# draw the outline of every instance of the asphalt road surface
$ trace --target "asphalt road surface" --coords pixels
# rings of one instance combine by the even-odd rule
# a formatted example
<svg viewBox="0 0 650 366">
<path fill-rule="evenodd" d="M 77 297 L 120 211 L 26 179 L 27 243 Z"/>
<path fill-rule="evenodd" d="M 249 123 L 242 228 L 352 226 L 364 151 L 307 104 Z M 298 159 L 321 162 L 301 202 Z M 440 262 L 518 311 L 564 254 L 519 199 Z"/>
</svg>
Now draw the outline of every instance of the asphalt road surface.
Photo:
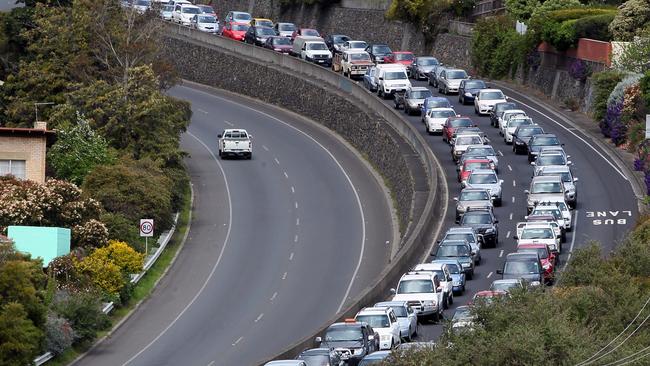
<svg viewBox="0 0 650 366">
<path fill-rule="evenodd" d="M 16 0 L 0 0 L 0 11 L 3 12 L 7 12 L 17 7 L 22 7 L 25 5 L 23 4 L 16 4 Z"/>
<path fill-rule="evenodd" d="M 338 312 L 344 302 L 372 281 L 387 263 L 393 238 L 392 221 L 385 193 L 369 170 L 345 144 L 322 129 L 296 116 L 250 100 L 216 92 L 208 92 L 186 86 L 178 86 L 169 91 L 171 95 L 192 102 L 193 117 L 188 132 L 182 137 L 182 147 L 192 155 L 187 160 L 195 195 L 192 225 L 187 241 L 178 258 L 152 295 L 123 326 L 80 361 L 79 365 L 105 366 L 126 365 L 252 365 L 276 354 L 292 343 L 312 333 Z M 253 137 L 253 160 L 217 160 L 216 135 L 226 128 L 246 128 Z"/>
<path fill-rule="evenodd" d="M 604 253 L 611 251 L 633 225 L 637 216 L 637 205 L 632 188 L 619 167 L 609 159 L 607 153 L 590 143 L 590 139 L 554 116 L 552 112 L 532 99 L 504 89 L 504 93 L 510 96 L 534 121 L 542 126 L 546 132 L 556 134 L 571 157 L 573 173 L 577 178 L 578 204 L 573 213 L 573 231 L 568 233 L 560 260 L 562 268 L 566 263 L 572 250 L 582 247 L 591 241 L 599 241 Z M 475 292 L 488 289 L 492 281 L 502 277 L 495 272 L 502 267 L 506 254 L 516 251 L 516 243 L 513 237 L 516 223 L 523 221 L 526 214 L 526 195 L 523 190 L 528 189 L 534 168 L 529 164 L 525 155 L 515 155 L 511 145 L 506 145 L 497 128 L 491 127 L 489 117 L 475 115 L 473 105 L 461 105 L 456 94 L 446 96 L 458 114 L 471 117 L 490 139 L 493 147 L 499 152 L 499 178 L 503 180 L 503 206 L 494 208 L 499 222 L 499 244 L 496 248 L 482 249 L 482 264 L 476 267 L 474 279 L 467 282 L 465 295 L 455 297 L 453 306 L 445 312 L 445 317 L 451 318 L 457 306 L 467 304 Z M 450 192 L 447 215 L 441 235 L 450 227 L 454 227 L 455 203 L 452 198 L 460 193 L 461 187 L 457 180 L 456 167 L 451 157 L 450 145 L 442 141 L 441 135 L 428 135 L 420 116 L 403 116 L 424 135 L 434 153 L 440 160 L 447 178 Z M 419 340 L 435 340 L 445 328 L 440 324 L 421 326 Z M 412 81 L 413 86 L 427 86 L 427 81 Z M 444 96 L 433 89 L 429 87 L 435 96 Z M 394 106 L 393 100 L 385 100 L 386 104 Z"/>
</svg>

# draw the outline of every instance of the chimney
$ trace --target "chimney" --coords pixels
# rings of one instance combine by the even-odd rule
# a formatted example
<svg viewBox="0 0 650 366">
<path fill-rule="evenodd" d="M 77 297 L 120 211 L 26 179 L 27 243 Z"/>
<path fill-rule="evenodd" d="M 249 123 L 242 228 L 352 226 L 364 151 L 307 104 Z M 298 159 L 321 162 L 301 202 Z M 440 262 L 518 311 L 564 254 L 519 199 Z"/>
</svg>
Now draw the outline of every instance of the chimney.
<svg viewBox="0 0 650 366">
<path fill-rule="evenodd" d="M 47 128 L 47 122 L 43 121 L 36 121 L 34 125 L 34 129 L 42 130 L 46 130 Z"/>
</svg>

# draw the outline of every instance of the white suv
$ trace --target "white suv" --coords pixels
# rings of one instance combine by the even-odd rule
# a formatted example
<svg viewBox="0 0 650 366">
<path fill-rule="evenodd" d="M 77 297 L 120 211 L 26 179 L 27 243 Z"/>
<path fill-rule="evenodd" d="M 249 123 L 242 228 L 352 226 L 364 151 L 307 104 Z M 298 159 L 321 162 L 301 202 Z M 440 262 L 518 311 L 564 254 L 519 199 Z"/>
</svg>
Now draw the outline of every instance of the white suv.
<svg viewBox="0 0 650 366">
<path fill-rule="evenodd" d="M 442 317 L 443 309 L 443 291 L 440 281 L 435 273 L 426 272 L 409 272 L 403 275 L 399 281 L 397 289 L 390 289 L 394 295 L 391 301 L 407 301 L 410 306 L 414 309 L 419 317 L 433 317 L 436 321 Z"/>
<path fill-rule="evenodd" d="M 508 98 L 504 95 L 502 91 L 498 89 L 481 89 L 478 93 L 474 101 L 475 113 L 479 115 L 485 114 L 489 114 L 496 103 L 501 103 L 506 102 Z"/>
<path fill-rule="evenodd" d="M 432 272 L 436 274 L 440 280 L 440 283 L 443 290 L 443 306 L 446 310 L 453 302 L 453 281 L 449 270 L 447 264 L 443 263 L 423 263 L 417 265 L 413 270 L 420 272 L 427 271 Z"/>
<path fill-rule="evenodd" d="M 366 323 L 380 335 L 379 345 L 381 350 L 389 350 L 401 343 L 400 325 L 393 311 L 390 307 L 369 307 L 363 309 L 356 314 L 355 319 L 358 322 Z"/>
<path fill-rule="evenodd" d="M 378 96 L 385 98 L 397 92 L 404 92 L 412 86 L 408 77 L 406 67 L 400 64 L 381 64 L 376 67 L 378 71 L 378 90 L 377 92 Z"/>
</svg>

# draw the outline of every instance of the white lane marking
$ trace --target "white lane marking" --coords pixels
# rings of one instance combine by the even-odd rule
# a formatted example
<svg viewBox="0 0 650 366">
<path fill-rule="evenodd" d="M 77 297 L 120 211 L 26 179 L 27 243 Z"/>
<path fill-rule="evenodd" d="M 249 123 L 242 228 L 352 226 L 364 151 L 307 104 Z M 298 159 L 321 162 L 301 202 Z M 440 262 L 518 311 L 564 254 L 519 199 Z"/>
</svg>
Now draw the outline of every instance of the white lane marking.
<svg viewBox="0 0 650 366">
<path fill-rule="evenodd" d="M 572 220 L 573 225 L 572 229 L 573 233 L 570 247 L 569 252 L 567 259 L 563 268 L 563 270 L 566 269 L 572 254 L 574 248 L 575 240 L 577 232 L 577 217 L 578 219 L 579 210 L 575 209 L 574 216 Z"/>
<path fill-rule="evenodd" d="M 197 111 L 198 111 L 207 115 L 208 113 L 208 112 L 202 109 L 198 108 L 197 107 Z"/>
<path fill-rule="evenodd" d="M 295 209 L 298 209 L 298 204 L 296 201 L 294 204 Z"/>
<path fill-rule="evenodd" d="M 284 273 L 282 277 L 282 280 L 285 280 L 287 278 L 287 274 L 289 273 L 285 272 Z"/>
<path fill-rule="evenodd" d="M 283 172 L 283 173 L 286 179 L 287 178 L 288 180 L 288 175 L 286 171 Z"/>
<path fill-rule="evenodd" d="M 296 220 L 296 226 L 299 226 L 300 224 L 300 220 L 298 217 Z"/>
<path fill-rule="evenodd" d="M 514 179 L 512 182 L 513 187 L 516 187 L 516 182 Z"/>
<path fill-rule="evenodd" d="M 513 218 L 513 213 L 510 213 L 509 216 L 509 220 L 512 220 Z"/>
<path fill-rule="evenodd" d="M 228 225 L 225 240 L 218 257 L 209 274 L 198 291 L 191 300 L 171 322 L 151 341 L 147 345 L 126 361 L 123 365 L 127 365 L 148 349 L 164 335 L 185 313 L 193 304 L 202 293 L 213 276 L 224 255 L 225 250 L 228 245 L 231 232 L 232 225 Z M 201 140 L 190 132 L 186 131 L 187 134 L 197 140 L 209 153 L 219 168 L 224 178 L 226 193 L 228 200 L 228 212 L 229 218 L 228 222 L 232 224 L 232 201 L 228 181 L 224 170 L 220 162 L 208 146 Z"/>
<path fill-rule="evenodd" d="M 511 233 L 511 231 L 508 231 L 506 235 L 506 238 L 509 238 Z"/>
<path fill-rule="evenodd" d="M 294 252 L 291 252 L 289 257 L 289 261 L 292 261 L 294 257 Z"/>
<path fill-rule="evenodd" d="M 224 120 L 224 124 L 225 123 L 230 126 L 232 126 L 230 127 L 234 126 L 234 124 L 226 120 Z"/>
<path fill-rule="evenodd" d="M 515 198 L 513 195 L 512 199 L 512 203 L 515 203 Z"/>
<path fill-rule="evenodd" d="M 264 313 L 262 313 L 255 319 L 255 323 L 259 322 L 263 317 L 264 315 Z"/>
<path fill-rule="evenodd" d="M 512 171 L 512 169 L 511 165 L 508 164 L 507 167 L 509 170 L 510 171 Z"/>
<path fill-rule="evenodd" d="M 264 145 L 262 145 L 262 148 L 266 151 L 268 152 L 270 150 Z"/>
<path fill-rule="evenodd" d="M 498 154 L 502 157 L 505 155 L 499 150 L 498 149 Z"/>
<path fill-rule="evenodd" d="M 489 275 L 488 273 L 487 278 L 490 278 L 493 274 L 493 272 L 489 272 Z"/>
<path fill-rule="evenodd" d="M 387 245 L 391 244 L 389 243 L 391 242 L 387 240 L 385 243 Z"/>
<path fill-rule="evenodd" d="M 207 366 L 213 366 L 215 364 L 215 360 L 211 361 L 210 364 L 209 362 Z"/>
<path fill-rule="evenodd" d="M 311 140 L 325 151 L 333 160 L 339 168 L 346 178 L 354 193 L 360 213 L 362 225 L 362 233 L 360 253 L 355 269 L 351 277 L 346 291 L 336 312 L 339 313 L 343 307 L 356 278 L 362 262 L 365 251 L 366 233 L 366 225 L 365 216 L 358 192 L 351 179 L 340 163 L 328 149 L 314 138 L 300 129 L 269 114 L 255 109 L 249 106 L 200 90 L 185 86 L 178 86 L 182 88 L 190 89 L 191 91 L 205 94 L 213 98 L 219 99 L 225 102 L 237 105 L 242 108 L 248 109 L 257 113 L 263 115 L 280 123 L 300 133 Z"/>
<path fill-rule="evenodd" d="M 274 160 L 276 163 L 276 164 L 280 165 L 280 163 L 278 159 L 276 158 L 274 158 Z"/>
<path fill-rule="evenodd" d="M 239 342 L 242 342 L 240 341 L 244 339 L 243 338 L 241 335 L 233 344 L 232 342 L 232 346 L 236 346 Z"/>
<path fill-rule="evenodd" d="M 499 257 L 502 257 L 504 253 L 504 250 L 500 250 Z"/>
<path fill-rule="evenodd" d="M 618 168 L 596 149 L 589 143 L 581 137 L 576 134 L 572 129 L 568 128 L 554 119 L 535 108 L 528 105 L 521 101 L 514 98 L 509 98 L 518 103 L 527 107 L 545 117 L 570 133 L 590 148 L 604 160 L 624 179 L 628 182 L 628 179 Z M 513 92 L 515 90 L 509 89 Z M 556 112 L 551 111 L 552 114 Z"/>
<path fill-rule="evenodd" d="M 277 292 L 274 292 L 270 299 L 270 301 L 274 301 L 278 294 Z"/>
<path fill-rule="evenodd" d="M 298 242 L 298 236 L 297 233 L 294 237 L 294 242 Z"/>
<path fill-rule="evenodd" d="M 294 193 L 295 193 L 295 189 L 292 185 L 291 187 L 291 192 Z"/>
</svg>

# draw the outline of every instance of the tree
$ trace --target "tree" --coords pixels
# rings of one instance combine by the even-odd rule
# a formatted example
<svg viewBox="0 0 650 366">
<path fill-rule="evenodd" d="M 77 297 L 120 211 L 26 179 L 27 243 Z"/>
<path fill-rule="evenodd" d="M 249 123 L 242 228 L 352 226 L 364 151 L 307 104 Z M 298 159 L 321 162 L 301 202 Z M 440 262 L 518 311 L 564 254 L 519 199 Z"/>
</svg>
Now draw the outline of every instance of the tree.
<svg viewBox="0 0 650 366">
<path fill-rule="evenodd" d="M 0 268 L 0 305 L 5 305 L 9 303 L 16 303 L 20 304 L 30 320 L 35 326 L 39 327 L 44 325 L 46 309 L 43 303 L 43 291 L 45 287 L 46 277 L 43 273 L 42 269 L 42 265 L 40 261 L 23 260 L 12 260 L 3 264 Z"/>
<path fill-rule="evenodd" d="M 100 255 L 93 255 L 96 251 L 81 260 L 75 262 L 76 269 L 82 274 L 87 275 L 96 288 L 102 291 L 108 299 L 117 298 L 122 288 L 126 283 L 119 267 L 115 263 Z"/>
<path fill-rule="evenodd" d="M 622 41 L 632 41 L 637 32 L 647 26 L 650 21 L 650 0 L 628 0 L 619 7 L 619 12 L 609 26 L 609 28 L 615 40 Z"/>
<path fill-rule="evenodd" d="M 0 311 L 0 366 L 30 365 L 38 354 L 40 343 L 43 337 L 42 331 L 38 329 L 28 317 L 24 308 L 21 304 L 14 302 L 3 304 Z"/>
<path fill-rule="evenodd" d="M 60 129 L 57 133 L 57 142 L 48 150 L 48 161 L 57 176 L 62 179 L 68 180 L 78 185 L 80 185 L 85 177 L 95 166 L 100 165 L 110 164 L 114 159 L 108 148 L 106 140 L 92 129 L 87 121 L 82 116 L 78 115 L 76 123 L 73 127 Z"/>
<path fill-rule="evenodd" d="M 624 45 L 619 57 L 615 61 L 616 68 L 626 71 L 638 73 L 644 73 L 650 70 L 650 25 L 639 32 L 637 37 L 629 43 Z"/>
<path fill-rule="evenodd" d="M 532 16 L 536 8 L 540 6 L 540 0 L 506 0 L 505 5 L 507 13 L 511 15 L 515 20 L 522 22 L 527 23 Z"/>
</svg>

